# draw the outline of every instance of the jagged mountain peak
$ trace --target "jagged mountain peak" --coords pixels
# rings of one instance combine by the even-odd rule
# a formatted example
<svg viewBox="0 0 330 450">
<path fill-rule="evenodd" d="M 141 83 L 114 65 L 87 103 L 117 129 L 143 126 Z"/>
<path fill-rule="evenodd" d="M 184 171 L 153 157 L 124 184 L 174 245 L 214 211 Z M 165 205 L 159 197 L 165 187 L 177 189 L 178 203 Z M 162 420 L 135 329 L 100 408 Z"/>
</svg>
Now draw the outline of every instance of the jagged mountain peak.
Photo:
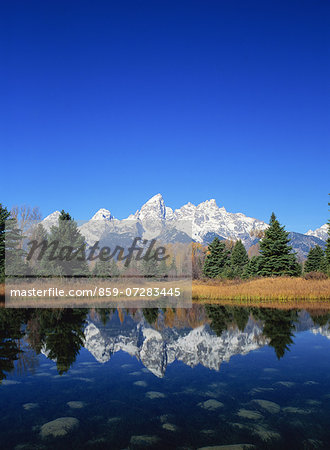
<svg viewBox="0 0 330 450">
<path fill-rule="evenodd" d="M 55 211 L 44 218 L 41 223 L 47 232 L 49 232 L 52 226 L 54 226 L 58 225 L 58 221 L 61 214 L 59 210 Z"/>
<path fill-rule="evenodd" d="M 305 233 L 308 236 L 313 236 L 318 238 L 324 241 L 326 241 L 328 237 L 328 224 L 325 224 L 320 227 L 314 230 L 311 230 L 311 229 Z"/>
<path fill-rule="evenodd" d="M 141 208 L 137 213 L 136 217 L 142 221 L 142 222 L 146 220 L 154 220 L 165 219 L 166 213 L 166 207 L 163 198 L 161 194 L 157 194 L 148 200 Z"/>
<path fill-rule="evenodd" d="M 201 203 L 197 206 L 199 209 L 206 208 L 219 209 L 219 207 L 218 207 L 215 199 L 210 199 Z"/>
<path fill-rule="evenodd" d="M 106 208 L 101 208 L 95 213 L 91 220 L 111 220 L 114 218 L 109 210 L 105 209 Z"/>
<path fill-rule="evenodd" d="M 208 244 L 217 236 L 221 239 L 228 239 L 234 241 L 240 239 L 247 248 L 256 243 L 258 233 L 267 229 L 268 224 L 260 220 L 247 216 L 242 213 L 230 213 L 223 207 L 218 207 L 215 199 L 210 199 L 200 203 L 197 206 L 190 202 L 175 210 L 166 206 L 162 195 L 158 193 L 152 197 L 135 213 L 122 220 L 116 219 L 112 216 L 109 210 L 102 208 L 96 213 L 90 221 L 79 228 L 89 246 L 99 239 L 106 239 L 109 234 L 113 240 L 113 233 L 117 233 L 129 240 L 137 236 L 147 239 L 161 238 L 168 240 L 165 242 L 178 242 L 173 239 L 176 239 L 180 242 L 185 242 L 190 239 L 203 244 Z M 328 236 L 328 226 L 325 224 L 316 230 L 309 230 L 305 235 L 298 233 L 290 233 L 291 244 L 301 259 L 305 258 L 310 248 L 316 245 L 323 246 Z M 56 211 L 44 219 L 42 223 L 48 232 L 53 225 L 57 225 L 60 212 Z"/>
<path fill-rule="evenodd" d="M 44 221 L 52 219 L 58 219 L 60 217 L 61 213 L 61 212 L 57 210 L 47 216 L 43 219 Z"/>
</svg>

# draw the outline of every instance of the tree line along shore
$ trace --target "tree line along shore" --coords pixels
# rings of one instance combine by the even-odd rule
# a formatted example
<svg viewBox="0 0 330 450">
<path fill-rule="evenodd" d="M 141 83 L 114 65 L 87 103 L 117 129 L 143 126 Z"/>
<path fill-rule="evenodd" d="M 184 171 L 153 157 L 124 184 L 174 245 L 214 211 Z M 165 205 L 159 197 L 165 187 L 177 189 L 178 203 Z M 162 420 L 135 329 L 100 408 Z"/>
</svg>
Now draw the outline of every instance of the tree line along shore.
<svg viewBox="0 0 330 450">
<path fill-rule="evenodd" d="M 255 255 L 249 255 L 240 239 L 235 242 L 222 240 L 217 237 L 207 246 L 192 243 L 192 252 L 193 299 L 198 300 L 202 299 L 267 300 L 321 299 L 325 300 L 330 299 L 330 219 L 328 223 L 328 237 L 324 250 L 319 245 L 310 249 L 306 260 L 302 262 L 298 260 L 290 245 L 289 234 L 281 224 L 273 213 L 270 219 L 269 226 L 262 235 Z M 0 204 L 0 283 L 4 283 L 6 246 L 11 245 L 15 271 L 26 270 L 26 253 L 18 243 L 22 240 L 23 228 L 19 226 L 18 212 L 17 208 L 10 212 Z M 158 265 L 151 262 L 144 262 L 141 271 L 153 276 L 161 275 L 170 276 L 177 273 L 178 269 L 174 255 L 168 262 L 163 261 Z M 79 264 L 84 266 L 84 270 L 94 276 L 115 277 L 120 276 L 120 269 L 112 259 L 111 261 L 98 261 L 91 270 L 85 261 Z M 53 237 L 61 234 L 61 221 L 66 223 L 70 222 L 71 243 L 74 235 L 73 244 L 80 247 L 83 243 L 83 237 L 80 233 L 75 222 L 68 213 L 62 211 L 58 227 L 52 227 L 51 233 Z M 38 238 L 47 239 L 48 235 L 40 224 L 37 229 Z M 10 220 L 14 225 L 8 228 L 12 237 L 8 240 L 8 230 L 5 225 Z M 0 284 L 0 295 L 4 295 L 4 286 Z M 30 210 L 30 215 L 36 215 L 36 209 Z"/>
</svg>

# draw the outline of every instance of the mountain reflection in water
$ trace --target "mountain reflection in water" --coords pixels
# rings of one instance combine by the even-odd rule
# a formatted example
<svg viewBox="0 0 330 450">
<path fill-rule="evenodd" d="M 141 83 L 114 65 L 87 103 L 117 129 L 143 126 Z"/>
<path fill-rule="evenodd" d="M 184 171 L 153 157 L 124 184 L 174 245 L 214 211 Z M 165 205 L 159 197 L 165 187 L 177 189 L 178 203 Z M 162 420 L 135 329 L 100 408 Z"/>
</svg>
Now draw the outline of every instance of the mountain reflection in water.
<svg viewBox="0 0 330 450">
<path fill-rule="evenodd" d="M 141 449 L 201 448 L 206 446 L 244 443 L 259 448 L 329 448 L 330 433 L 326 424 L 330 421 L 330 313 L 326 311 L 287 310 L 194 304 L 191 309 L 100 309 L 24 310 L 0 309 L 0 441 L 6 449 L 86 448 Z M 57 434 L 51 434 L 54 426 L 65 427 Z M 18 419 L 20 424 L 19 429 L 13 425 Z"/>
<path fill-rule="evenodd" d="M 0 379 L 6 378 L 6 374 L 14 369 L 14 361 L 19 361 L 15 367 L 32 371 L 36 363 L 36 354 L 43 354 L 56 363 L 59 375 L 67 372 L 79 353 L 81 347 L 85 347 L 99 363 L 108 362 L 113 354 L 121 350 L 139 359 L 147 369 L 157 376 L 162 377 L 168 365 L 178 360 L 191 367 L 200 364 L 210 369 L 219 370 L 222 362 L 227 361 L 234 355 L 247 353 L 267 345 L 273 347 L 278 358 L 282 358 L 293 343 L 294 332 L 310 330 L 330 338 L 330 331 L 327 324 L 330 318 L 329 311 L 308 314 L 305 310 L 282 310 L 266 308 L 253 308 L 195 304 L 191 309 L 97 309 L 89 311 L 85 309 L 0 310 Z"/>
</svg>

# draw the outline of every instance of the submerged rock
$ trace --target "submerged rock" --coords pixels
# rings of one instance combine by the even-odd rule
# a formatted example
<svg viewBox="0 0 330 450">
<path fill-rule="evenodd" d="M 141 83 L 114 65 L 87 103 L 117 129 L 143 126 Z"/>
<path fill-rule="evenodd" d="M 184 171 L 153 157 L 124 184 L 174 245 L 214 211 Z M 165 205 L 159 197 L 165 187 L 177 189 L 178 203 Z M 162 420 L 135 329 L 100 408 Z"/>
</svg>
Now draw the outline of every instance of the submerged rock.
<svg viewBox="0 0 330 450">
<path fill-rule="evenodd" d="M 170 420 L 174 418 L 175 417 L 171 414 L 164 414 L 160 416 L 159 415 L 159 419 L 162 424 L 169 422 Z"/>
<path fill-rule="evenodd" d="M 137 381 L 133 383 L 133 384 L 137 386 L 146 387 L 147 385 L 148 384 L 144 381 Z"/>
<path fill-rule="evenodd" d="M 257 403 L 261 408 L 268 412 L 273 414 L 275 413 L 279 413 L 281 408 L 280 407 L 277 403 L 266 400 L 260 399 L 254 399 L 253 402 Z"/>
<path fill-rule="evenodd" d="M 71 401 L 67 402 L 67 404 L 70 408 L 75 409 L 80 409 L 84 408 L 85 404 L 84 402 L 78 401 Z"/>
<path fill-rule="evenodd" d="M 256 447 L 252 444 L 230 444 L 228 445 L 224 445 L 208 446 L 199 448 L 198 450 L 244 450 L 253 449 Z"/>
<path fill-rule="evenodd" d="M 306 403 L 309 405 L 314 406 L 319 406 L 323 403 L 320 401 L 312 399 L 308 399 L 307 401 L 306 399 Z"/>
<path fill-rule="evenodd" d="M 75 418 L 71 417 L 62 417 L 57 419 L 56 419 L 45 424 L 41 427 L 40 434 L 41 438 L 56 437 L 63 437 L 67 435 L 79 426 L 79 420 Z"/>
<path fill-rule="evenodd" d="M 283 410 L 285 413 L 299 414 L 306 415 L 311 413 L 311 411 L 307 409 L 304 409 L 296 407 L 287 407 L 283 408 Z"/>
<path fill-rule="evenodd" d="M 294 382 L 286 381 L 280 381 L 275 384 L 281 385 L 285 387 L 290 388 L 296 385 L 295 384 Z"/>
<path fill-rule="evenodd" d="M 263 415 L 260 413 L 256 411 L 244 409 L 240 409 L 237 414 L 238 416 L 249 419 L 254 420 L 259 420 L 263 419 Z"/>
<path fill-rule="evenodd" d="M 39 404 L 37 403 L 26 403 L 21 406 L 26 410 L 31 410 L 39 407 Z"/>
<path fill-rule="evenodd" d="M 113 418 L 109 418 L 107 422 L 108 424 L 113 425 L 114 425 L 120 422 L 121 420 L 121 418 L 119 417 L 111 417 Z"/>
<path fill-rule="evenodd" d="M 231 423 L 229 424 L 235 428 L 242 429 L 249 429 L 249 426 L 244 424 L 238 423 Z"/>
<path fill-rule="evenodd" d="M 197 405 L 207 410 L 215 410 L 224 406 L 224 404 L 214 399 L 210 399 L 206 401 L 200 403 Z"/>
<path fill-rule="evenodd" d="M 1 385 L 3 386 L 7 386 L 21 384 L 21 382 L 13 380 L 2 380 L 0 383 L 0 387 Z"/>
<path fill-rule="evenodd" d="M 136 447 L 142 448 L 157 444 L 159 440 L 159 437 L 151 435 L 133 435 L 135 436 L 131 436 L 130 443 L 131 446 Z"/>
<path fill-rule="evenodd" d="M 269 428 L 264 427 L 260 425 L 256 425 L 258 426 L 254 426 L 251 430 L 254 434 L 258 435 L 262 440 L 266 442 L 268 441 L 277 440 L 281 437 L 279 433 L 268 429 Z"/>
<path fill-rule="evenodd" d="M 274 391 L 274 388 L 268 388 L 258 387 L 260 388 L 255 388 L 250 391 L 250 394 L 253 395 L 258 394 L 256 393 L 261 393 Z"/>
<path fill-rule="evenodd" d="M 172 431 L 173 432 L 177 431 L 177 429 L 176 425 L 169 423 L 164 423 L 162 426 L 162 428 L 168 431 Z"/>
<path fill-rule="evenodd" d="M 199 431 L 203 434 L 207 436 L 211 436 L 215 435 L 215 430 L 209 429 L 202 429 L 204 430 Z"/>
<path fill-rule="evenodd" d="M 39 445 L 27 443 L 22 443 L 24 444 L 19 444 L 14 447 L 14 450 L 48 450 L 47 447 L 41 444 Z"/>
<path fill-rule="evenodd" d="M 313 439 L 311 438 L 302 442 L 304 443 L 306 448 L 315 449 L 319 448 L 323 446 L 323 442 L 317 439 Z"/>
<path fill-rule="evenodd" d="M 150 399 L 155 399 L 164 398 L 166 397 L 165 394 L 164 394 L 160 392 L 154 391 L 150 391 L 146 393 L 146 397 L 148 397 Z"/>
</svg>

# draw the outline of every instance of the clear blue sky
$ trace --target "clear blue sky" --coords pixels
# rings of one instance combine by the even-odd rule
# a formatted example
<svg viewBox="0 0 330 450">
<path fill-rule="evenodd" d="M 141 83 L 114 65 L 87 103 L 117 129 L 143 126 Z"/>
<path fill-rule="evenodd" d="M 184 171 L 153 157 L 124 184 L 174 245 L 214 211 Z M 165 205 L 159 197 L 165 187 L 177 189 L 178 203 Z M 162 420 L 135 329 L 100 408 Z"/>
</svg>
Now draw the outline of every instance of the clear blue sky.
<svg viewBox="0 0 330 450">
<path fill-rule="evenodd" d="M 44 216 L 57 209 L 66 209 L 77 219 L 87 219 L 101 207 L 109 208 L 116 217 L 123 218 L 141 206 L 152 195 L 161 192 L 167 205 L 176 208 L 190 201 L 195 204 L 214 197 L 219 205 L 267 221 L 273 209 L 287 229 L 304 232 L 325 223 L 328 218 L 329 166 L 329 42 L 330 4 L 326 1 L 175 0 L 129 1 L 12 0 L 2 2 L 0 23 L 1 59 L 4 66 L 0 76 L 1 102 L 2 189 L 0 201 L 9 207 L 15 204 L 39 205 Z"/>
</svg>

